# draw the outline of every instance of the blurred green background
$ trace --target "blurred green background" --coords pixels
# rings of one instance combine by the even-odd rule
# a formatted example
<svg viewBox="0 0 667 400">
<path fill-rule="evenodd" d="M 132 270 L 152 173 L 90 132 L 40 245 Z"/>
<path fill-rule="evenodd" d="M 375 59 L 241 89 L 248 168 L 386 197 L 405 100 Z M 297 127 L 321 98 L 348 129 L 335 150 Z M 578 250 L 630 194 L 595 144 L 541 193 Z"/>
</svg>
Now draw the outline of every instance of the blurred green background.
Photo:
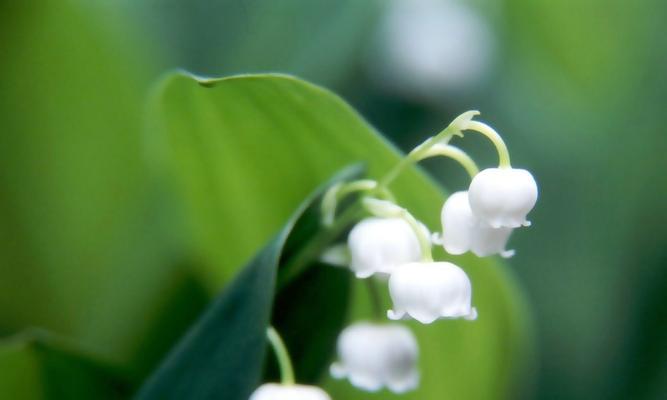
<svg viewBox="0 0 667 400">
<path fill-rule="evenodd" d="M 153 364 L 190 321 L 167 318 L 176 306 L 195 315 L 208 300 L 206 289 L 184 277 L 191 261 L 160 228 L 160 212 L 151 200 L 160 195 L 142 163 L 142 140 L 132 133 L 141 129 L 142 105 L 151 82 L 165 70 L 180 67 L 205 76 L 274 71 L 294 74 L 334 90 L 405 151 L 440 129 L 463 110 L 475 109 L 506 138 L 516 166 L 531 169 L 540 185 L 540 200 L 532 215 L 533 227 L 516 232 L 510 243 L 518 254 L 509 262 L 527 292 L 537 325 L 539 357 L 532 399 L 659 399 L 667 393 L 667 140 L 664 118 L 667 110 L 667 5 L 661 0 L 616 1 L 440 0 L 190 0 L 97 1 L 70 1 L 71 9 L 52 1 L 0 2 L 0 247 L 0 332 L 8 336 L 27 326 L 47 326 L 64 335 L 73 335 L 99 342 L 105 312 L 123 316 L 131 327 L 127 337 L 109 337 L 108 359 L 123 359 L 141 345 L 131 337 L 151 335 L 136 317 L 146 312 L 165 313 L 165 325 L 153 352 L 134 362 L 140 372 Z M 466 186 L 466 174 L 447 160 L 425 163 L 433 175 L 452 191 Z M 469 135 L 460 144 L 485 166 L 495 163 L 494 151 L 482 138 Z M 170 305 L 149 303 L 156 292 L 183 293 L 183 300 Z M 108 283 L 104 278 L 125 267 L 134 280 Z M 173 266 L 160 283 L 149 277 L 166 263 Z M 95 303 L 80 304 L 74 294 L 95 292 Z M 26 127 L 41 134 L 40 140 L 21 131 Z M 132 294 L 117 302 L 119 289 Z M 41 291 L 46 302 L 28 296 Z"/>
</svg>

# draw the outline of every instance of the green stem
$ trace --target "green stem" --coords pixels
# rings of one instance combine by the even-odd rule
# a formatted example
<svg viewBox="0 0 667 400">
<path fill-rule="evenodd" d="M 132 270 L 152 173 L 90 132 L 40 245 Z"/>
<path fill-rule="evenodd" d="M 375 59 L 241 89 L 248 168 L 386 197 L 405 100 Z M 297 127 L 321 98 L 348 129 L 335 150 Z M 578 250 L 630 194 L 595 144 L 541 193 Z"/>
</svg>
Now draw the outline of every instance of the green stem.
<svg viewBox="0 0 667 400">
<path fill-rule="evenodd" d="M 293 385 L 295 382 L 295 377 L 294 372 L 288 351 L 282 339 L 276 330 L 271 326 L 267 328 L 267 338 L 273 349 L 279 365 L 281 376 L 281 383 L 285 385 Z"/>
<path fill-rule="evenodd" d="M 463 166 L 472 179 L 480 171 L 476 164 L 468 154 L 456 147 L 450 145 L 436 144 L 423 154 L 422 158 L 418 161 L 431 157 L 438 156 L 443 156 L 451 158 L 458 162 Z"/>
<path fill-rule="evenodd" d="M 337 206 L 340 201 L 345 197 L 356 192 L 371 192 L 376 193 L 383 198 L 395 201 L 393 194 L 386 187 L 378 187 L 378 181 L 366 179 L 364 180 L 358 180 L 347 183 L 338 183 L 330 188 L 325 194 L 322 201 L 321 210 L 323 224 L 330 227 L 334 222 Z"/>
<path fill-rule="evenodd" d="M 458 117 L 444 129 L 436 135 L 428 139 L 420 145 L 416 147 L 387 173 L 383 178 L 378 181 L 378 188 L 384 188 L 389 186 L 406 168 L 424 158 L 424 155 L 427 154 L 432 147 L 438 144 L 447 144 L 450 139 L 455 135 L 461 135 L 461 120 L 466 120 L 479 113 L 475 111 L 470 111 L 462 114 Z"/>
<path fill-rule="evenodd" d="M 511 168 L 509 152 L 505 143 L 500 135 L 492 128 L 486 124 L 478 121 L 471 121 L 466 124 L 465 129 L 468 130 L 473 130 L 478 132 L 490 139 L 496 148 L 499 158 L 499 168 Z"/>
<path fill-rule="evenodd" d="M 434 145 L 443 140 L 445 136 L 451 136 L 446 129 L 439 134 L 428 139 L 404 157 L 388 172 L 378 181 L 378 188 L 386 188 L 407 168 L 418 161 L 423 154 Z M 445 131 L 448 134 L 444 135 Z M 437 138 L 442 135 L 440 139 Z"/>
<path fill-rule="evenodd" d="M 379 321 L 383 321 L 385 314 L 382 304 L 380 293 L 378 289 L 377 284 L 373 277 L 370 277 L 365 280 L 368 292 L 371 305 L 372 312 L 374 320 Z"/>
<path fill-rule="evenodd" d="M 407 222 L 417 237 L 423 262 L 433 262 L 430 239 L 421 225 L 408 210 L 393 203 L 385 200 L 380 200 L 368 197 L 362 199 L 363 206 L 373 215 L 384 218 L 401 218 Z"/>
<path fill-rule="evenodd" d="M 424 230 L 417 220 L 404 208 L 400 216 L 402 218 L 408 223 L 416 235 L 419 243 L 420 249 L 422 256 L 422 262 L 433 262 L 434 260 L 432 254 L 430 239 L 426 234 Z"/>
</svg>

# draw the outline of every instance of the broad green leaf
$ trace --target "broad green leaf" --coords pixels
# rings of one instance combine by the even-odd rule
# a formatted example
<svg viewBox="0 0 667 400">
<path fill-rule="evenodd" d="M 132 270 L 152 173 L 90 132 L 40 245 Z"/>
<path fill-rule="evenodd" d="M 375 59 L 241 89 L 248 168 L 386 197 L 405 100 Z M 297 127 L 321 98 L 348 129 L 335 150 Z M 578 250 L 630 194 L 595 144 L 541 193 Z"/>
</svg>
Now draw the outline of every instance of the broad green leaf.
<svg viewBox="0 0 667 400">
<path fill-rule="evenodd" d="M 115 399 L 126 398 L 130 392 L 129 382 L 115 368 L 91 357 L 80 349 L 75 348 L 59 339 L 42 331 L 29 331 L 0 342 L 0 398 L 7 399 L 35 400 L 46 399 Z"/>
<path fill-rule="evenodd" d="M 266 342 L 266 330 L 269 325 L 272 310 L 278 264 L 285 261 L 283 250 L 290 236 L 301 241 L 308 232 L 318 208 L 321 195 L 327 185 L 303 204 L 277 236 L 252 260 L 228 286 L 200 319 L 190 330 L 147 382 L 138 394 L 139 399 L 213 399 L 246 400 L 260 382 Z M 305 273 L 306 285 L 319 276 L 330 278 L 327 266 L 320 266 Z M 278 328 L 289 326 L 293 315 L 279 315 L 290 311 L 280 308 L 286 304 L 277 302 Z M 319 361 L 310 355 L 299 357 L 297 350 L 295 360 L 301 359 L 316 367 Z M 349 179 L 355 176 L 356 170 L 348 169 L 335 179 Z M 345 280 L 339 286 L 336 281 L 327 287 L 333 290 L 343 289 L 342 293 L 347 295 Z M 338 317 L 329 332 L 338 332 L 343 319 Z M 290 286 L 284 289 L 286 299 L 299 298 L 302 292 L 290 297 Z M 314 346 L 305 346 L 327 356 L 317 341 Z M 322 311 L 332 307 L 326 299 L 317 303 L 324 306 Z M 301 289 L 304 284 L 296 280 L 291 286 Z M 286 332 L 291 336 L 295 336 L 295 332 Z M 342 308 L 334 303 L 333 308 Z"/>
<path fill-rule="evenodd" d="M 91 14 L 83 2 L 44 0 L 40 1 L 0 2 L 0 94 L 0 289 L 0 331 L 4 334 L 16 333 L 27 327 L 38 326 L 71 338 L 136 370 L 138 376 L 146 372 L 172 343 L 194 316 L 167 318 L 173 296 L 181 296 L 180 309 L 199 310 L 207 301 L 207 295 L 181 265 L 183 256 L 161 233 L 162 215 L 168 211 L 151 184 L 143 161 L 141 135 L 143 102 L 148 79 L 143 67 L 143 58 L 132 52 L 136 43 L 120 42 L 109 25 L 108 14 Z M 145 335 L 159 328 L 166 330 L 156 339 L 147 339 Z"/>
<path fill-rule="evenodd" d="M 292 77 L 277 75 L 251 75 L 206 81 L 179 72 L 166 78 L 156 90 L 151 110 L 151 149 L 155 165 L 166 171 L 165 182 L 170 182 L 180 195 L 183 234 L 190 239 L 191 252 L 201 265 L 200 272 L 215 290 L 236 274 L 239 268 L 279 230 L 303 198 L 321 182 L 345 165 L 361 161 L 368 162 L 369 176 L 377 178 L 398 162 L 400 154 L 386 142 L 351 108 L 330 92 Z M 508 269 L 493 259 L 458 257 L 454 260 L 467 271 L 473 283 L 474 300 L 481 317 L 476 322 L 442 321 L 430 326 L 411 325 L 419 338 L 421 347 L 423 379 L 420 389 L 402 398 L 426 400 L 446 397 L 460 399 L 511 398 L 530 381 L 531 337 L 528 311 Z M 433 230 L 438 229 L 440 209 L 444 200 L 443 192 L 420 169 L 412 168 L 399 177 L 392 186 L 401 204 L 407 207 Z M 371 395 L 352 389 L 347 382 L 334 382 L 327 379 L 324 383 L 333 396 L 340 399 L 393 398 L 389 393 Z M 355 294 L 352 319 L 369 318 L 362 292 Z M 311 308 L 314 333 L 317 329 L 318 311 Z M 441 251 L 436 257 L 446 258 Z"/>
</svg>

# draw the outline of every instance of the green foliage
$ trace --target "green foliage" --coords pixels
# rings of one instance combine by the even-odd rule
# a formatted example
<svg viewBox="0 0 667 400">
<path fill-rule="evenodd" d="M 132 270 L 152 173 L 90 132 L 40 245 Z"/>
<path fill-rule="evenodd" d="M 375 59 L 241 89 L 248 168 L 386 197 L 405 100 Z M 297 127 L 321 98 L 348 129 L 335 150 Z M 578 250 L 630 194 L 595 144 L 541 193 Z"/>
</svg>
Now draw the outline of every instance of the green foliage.
<svg viewBox="0 0 667 400">
<path fill-rule="evenodd" d="M 126 398 L 130 392 L 130 384 L 124 376 L 104 363 L 98 360 L 58 338 L 41 331 L 31 331 L 0 342 L 0 397 L 10 399 L 35 400 L 47 398 L 52 399 L 113 399 Z"/>
<path fill-rule="evenodd" d="M 0 32 L 13 40 L 1 41 L 0 113 L 3 133 L 0 140 L 0 330 L 7 335 L 38 326 L 67 339 L 66 348 L 40 336 L 3 343 L 0 353 L 0 392 L 26 398 L 125 398 L 158 362 L 215 293 L 255 275 L 238 272 L 285 226 L 303 199 L 341 168 L 359 161 L 368 161 L 368 175 L 376 178 L 398 162 L 400 155 L 345 103 L 327 91 L 290 77 L 271 75 L 237 77 L 215 81 L 200 81 L 180 73 L 169 77 L 152 93 L 146 137 L 141 135 L 144 90 L 147 76 L 113 39 L 105 24 L 67 2 L 45 1 L 35 8 L 28 3 L 0 4 Z M 311 260 L 300 268 L 279 271 L 277 299 L 271 299 L 270 279 L 254 281 L 257 285 L 223 292 L 221 299 L 250 296 L 258 303 L 243 303 L 255 317 L 248 339 L 254 356 L 236 359 L 249 373 L 237 387 L 219 369 L 195 374 L 220 358 L 201 358 L 202 349 L 183 340 L 154 376 L 165 374 L 174 385 L 193 375 L 209 376 L 245 394 L 268 365 L 265 378 L 275 377 L 259 343 L 258 329 L 270 315 L 294 353 L 298 380 L 324 384 L 335 398 L 370 397 L 341 382 L 333 382 L 322 376 L 332 356 L 336 334 L 346 320 L 368 317 L 366 299 L 357 282 L 351 285 L 347 271 L 322 267 Z M 460 257 L 473 282 L 480 320 L 474 323 L 445 322 L 429 327 L 413 326 L 422 344 L 423 386 L 408 399 L 509 397 L 516 374 L 522 372 L 531 343 L 520 295 L 501 264 Z M 435 229 L 443 193 L 420 171 L 412 168 L 392 185 L 400 202 Z M 319 251 L 325 247 L 314 215 L 309 215 L 280 251 L 281 264 L 292 266 L 310 243 Z M 231 314 L 225 312 L 194 326 L 188 338 L 202 334 L 228 350 L 234 342 L 223 338 L 238 331 L 218 329 L 231 326 Z M 263 278 L 276 272 L 274 260 L 257 267 Z M 196 369 L 169 370 L 172 360 L 198 365 Z M 200 350 L 196 362 L 184 355 L 189 346 Z M 204 386 L 191 392 L 211 395 L 218 386 Z M 164 392 L 145 389 L 148 394 Z"/>
<path fill-rule="evenodd" d="M 206 300 L 206 295 L 183 267 L 180 253 L 175 256 L 161 233 L 162 206 L 150 183 L 142 156 L 141 123 L 147 77 L 126 46 L 116 42 L 103 18 L 95 19 L 81 7 L 58 1 L 2 3 L 0 13 L 1 48 L 0 113 L 0 221 L 0 330 L 10 334 L 35 325 L 71 338 L 142 374 L 153 365 L 193 316 L 169 318 L 169 297 L 181 295 L 180 309 L 195 313 Z M 143 339 L 158 326 L 167 331 L 157 339 Z"/>
</svg>

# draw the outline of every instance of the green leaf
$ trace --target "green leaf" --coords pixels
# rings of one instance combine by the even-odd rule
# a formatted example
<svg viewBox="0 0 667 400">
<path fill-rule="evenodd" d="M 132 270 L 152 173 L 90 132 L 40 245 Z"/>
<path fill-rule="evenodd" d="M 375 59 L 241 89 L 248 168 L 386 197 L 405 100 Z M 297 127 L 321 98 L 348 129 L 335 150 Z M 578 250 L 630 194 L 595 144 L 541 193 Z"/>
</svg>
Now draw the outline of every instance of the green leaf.
<svg viewBox="0 0 667 400">
<path fill-rule="evenodd" d="M 109 25 L 108 14 L 94 14 L 81 2 L 45 0 L 37 2 L 0 2 L 0 36 L 7 39 L 0 42 L 0 94 L 0 240 L 0 332 L 8 335 L 35 325 L 70 338 L 135 370 L 138 376 L 151 369 L 156 358 L 172 345 L 173 336 L 178 336 L 192 317 L 166 319 L 170 298 L 186 290 L 191 310 L 202 306 L 202 292 L 180 264 L 182 254 L 161 233 L 162 215 L 168 211 L 151 184 L 143 158 L 141 137 L 143 102 L 148 79 L 142 52 L 132 53 L 135 42 L 120 42 Z M 157 325 L 169 330 L 156 341 L 145 338 Z"/>
<path fill-rule="evenodd" d="M 224 399 L 247 399 L 260 381 L 266 344 L 266 332 L 272 311 L 275 285 L 279 262 L 284 261 L 283 250 L 290 236 L 301 239 L 308 233 L 318 209 L 321 195 L 327 184 L 304 203 L 280 232 L 240 273 L 185 336 L 143 387 L 138 395 L 138 399 L 217 399 L 224 395 Z M 330 277 L 326 267 L 321 266 L 304 275 L 308 283 L 312 277 Z M 335 181 L 351 178 L 358 174 L 358 169 L 348 169 L 336 177 Z M 330 331 L 336 333 L 340 328 L 342 318 L 338 318 Z M 319 342 L 309 348 L 320 350 Z M 289 286 L 302 287 L 298 281 Z M 281 321 L 285 325 L 285 318 L 278 313 Z M 338 290 L 335 280 L 334 285 L 331 289 Z M 300 358 L 313 359 L 309 355 Z M 316 360 L 309 365 L 318 365 Z M 288 321 L 295 316 L 288 316 Z"/>
<path fill-rule="evenodd" d="M 93 358 L 82 351 L 45 332 L 39 331 L 29 331 L 0 342 L 0 397 L 10 399 L 35 400 L 51 398 L 56 399 L 113 399 L 126 398 L 130 392 L 130 386 L 127 380 L 113 367 Z"/>
<path fill-rule="evenodd" d="M 322 181 L 347 164 L 362 161 L 368 162 L 369 176 L 377 179 L 399 161 L 401 155 L 377 134 L 354 110 L 330 92 L 292 77 L 277 75 L 253 75 L 207 80 L 179 73 L 169 76 L 157 87 L 151 109 L 152 157 L 179 194 L 183 220 L 182 232 L 190 240 L 191 250 L 202 267 L 200 271 L 212 288 L 219 288 L 282 226 L 302 199 Z M 402 398 L 423 400 L 448 398 L 513 398 L 531 382 L 532 338 L 527 307 L 510 271 L 494 259 L 483 259 L 467 256 L 453 258 L 472 278 L 475 305 L 481 315 L 476 322 L 442 321 L 430 326 L 411 325 L 420 340 L 423 377 L 420 389 Z M 433 230 L 437 229 L 444 196 L 439 187 L 417 168 L 411 168 L 396 180 L 392 187 L 400 202 Z M 390 398 L 395 396 L 384 392 L 375 395 L 359 392 L 346 382 L 322 381 L 333 397 L 341 399 Z M 367 303 L 356 282 L 352 319 L 369 318 Z M 311 308 L 312 331 L 317 332 L 319 311 Z M 441 250 L 436 257 L 446 258 Z"/>
<path fill-rule="evenodd" d="M 138 395 L 138 399 L 213 399 L 217 398 L 246 399 L 259 381 L 266 340 L 265 336 L 271 309 L 277 266 L 285 233 L 281 233 L 246 267 L 207 311 L 151 377 Z"/>
</svg>

